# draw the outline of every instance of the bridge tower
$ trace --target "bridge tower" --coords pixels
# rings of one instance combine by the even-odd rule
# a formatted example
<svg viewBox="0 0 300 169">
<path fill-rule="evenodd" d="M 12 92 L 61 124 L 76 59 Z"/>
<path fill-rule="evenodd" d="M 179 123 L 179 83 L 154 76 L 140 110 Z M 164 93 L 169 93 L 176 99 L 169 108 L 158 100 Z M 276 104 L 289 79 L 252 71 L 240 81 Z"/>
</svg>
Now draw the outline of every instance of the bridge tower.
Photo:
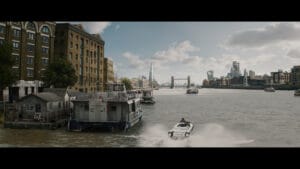
<svg viewBox="0 0 300 169">
<path fill-rule="evenodd" d="M 191 84 L 190 83 L 190 76 L 188 76 L 187 79 L 187 88 L 190 88 Z"/>
<path fill-rule="evenodd" d="M 174 87 L 174 76 L 171 76 L 171 87 L 169 88 L 173 89 Z"/>
</svg>

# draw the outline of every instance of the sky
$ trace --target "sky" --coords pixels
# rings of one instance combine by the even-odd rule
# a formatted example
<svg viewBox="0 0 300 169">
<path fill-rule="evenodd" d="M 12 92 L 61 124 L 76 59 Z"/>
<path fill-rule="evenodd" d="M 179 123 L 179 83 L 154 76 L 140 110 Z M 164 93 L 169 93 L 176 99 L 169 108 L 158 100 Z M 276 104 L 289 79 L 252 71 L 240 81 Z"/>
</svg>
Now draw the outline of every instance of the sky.
<svg viewBox="0 0 300 169">
<path fill-rule="evenodd" d="M 99 33 L 105 42 L 104 50 L 105 56 L 113 60 L 115 72 L 118 78 L 123 77 L 127 77 L 131 78 L 143 76 L 149 77 L 150 63 L 153 63 L 154 77 L 159 83 L 170 82 L 171 76 L 178 78 L 185 78 L 190 75 L 192 83 L 199 84 L 207 77 L 206 72 L 213 69 L 215 77 L 226 76 L 229 71 L 233 61 L 238 61 L 240 64 L 241 72 L 252 70 L 258 75 L 268 74 L 279 69 L 289 72 L 293 65 L 300 65 L 300 22 L 70 22 L 74 24 L 82 24 L 85 30 L 90 33 Z"/>
</svg>

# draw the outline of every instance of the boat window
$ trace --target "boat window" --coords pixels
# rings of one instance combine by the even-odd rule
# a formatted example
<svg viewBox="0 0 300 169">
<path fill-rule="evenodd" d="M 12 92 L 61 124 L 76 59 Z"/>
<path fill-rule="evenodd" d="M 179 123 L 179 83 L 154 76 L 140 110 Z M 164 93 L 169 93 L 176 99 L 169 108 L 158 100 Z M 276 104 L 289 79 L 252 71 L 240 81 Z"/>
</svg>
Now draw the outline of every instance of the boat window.
<svg viewBox="0 0 300 169">
<path fill-rule="evenodd" d="M 136 105 L 134 101 L 132 104 L 132 111 L 135 112 L 136 110 Z"/>
<path fill-rule="evenodd" d="M 84 110 L 87 110 L 88 112 L 89 108 L 89 104 L 85 104 L 84 106 Z"/>
<path fill-rule="evenodd" d="M 116 111 L 117 109 L 117 107 L 115 106 L 111 106 L 110 109 L 112 111 Z"/>
</svg>

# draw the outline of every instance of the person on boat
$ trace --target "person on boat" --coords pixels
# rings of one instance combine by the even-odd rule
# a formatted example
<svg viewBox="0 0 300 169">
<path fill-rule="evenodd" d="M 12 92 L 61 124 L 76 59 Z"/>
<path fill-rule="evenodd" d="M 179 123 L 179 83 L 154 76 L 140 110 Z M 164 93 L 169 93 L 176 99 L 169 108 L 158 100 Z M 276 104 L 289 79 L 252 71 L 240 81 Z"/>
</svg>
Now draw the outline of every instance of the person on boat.
<svg viewBox="0 0 300 169">
<path fill-rule="evenodd" d="M 189 125 L 190 122 L 185 120 L 183 117 L 180 121 L 180 123 L 183 123 L 182 127 L 186 126 L 190 126 Z"/>
<path fill-rule="evenodd" d="M 180 122 L 186 123 L 185 119 L 183 118 L 181 118 Z"/>
</svg>

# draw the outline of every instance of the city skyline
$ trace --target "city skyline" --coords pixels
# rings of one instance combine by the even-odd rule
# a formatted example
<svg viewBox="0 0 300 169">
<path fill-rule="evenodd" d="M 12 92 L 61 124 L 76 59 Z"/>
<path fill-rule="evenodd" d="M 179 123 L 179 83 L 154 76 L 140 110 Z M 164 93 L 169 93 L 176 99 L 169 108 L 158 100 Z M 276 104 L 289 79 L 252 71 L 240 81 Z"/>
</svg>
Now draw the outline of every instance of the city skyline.
<svg viewBox="0 0 300 169">
<path fill-rule="evenodd" d="M 149 74 L 150 61 L 152 62 L 155 72 L 154 77 L 160 83 L 169 82 L 171 76 L 180 77 L 186 77 L 190 74 L 192 83 L 201 84 L 206 77 L 206 72 L 210 70 L 214 70 L 214 76 L 218 77 L 226 75 L 230 70 L 233 61 L 239 61 L 241 70 L 253 70 L 257 74 L 270 74 L 270 72 L 280 69 L 289 71 L 294 65 L 298 65 L 300 58 L 300 23 L 292 22 L 275 23 L 273 22 L 72 22 L 70 23 L 82 24 L 87 31 L 91 33 L 100 33 L 105 42 L 105 56 L 113 60 L 118 77 L 127 77 L 131 78 Z"/>
</svg>

